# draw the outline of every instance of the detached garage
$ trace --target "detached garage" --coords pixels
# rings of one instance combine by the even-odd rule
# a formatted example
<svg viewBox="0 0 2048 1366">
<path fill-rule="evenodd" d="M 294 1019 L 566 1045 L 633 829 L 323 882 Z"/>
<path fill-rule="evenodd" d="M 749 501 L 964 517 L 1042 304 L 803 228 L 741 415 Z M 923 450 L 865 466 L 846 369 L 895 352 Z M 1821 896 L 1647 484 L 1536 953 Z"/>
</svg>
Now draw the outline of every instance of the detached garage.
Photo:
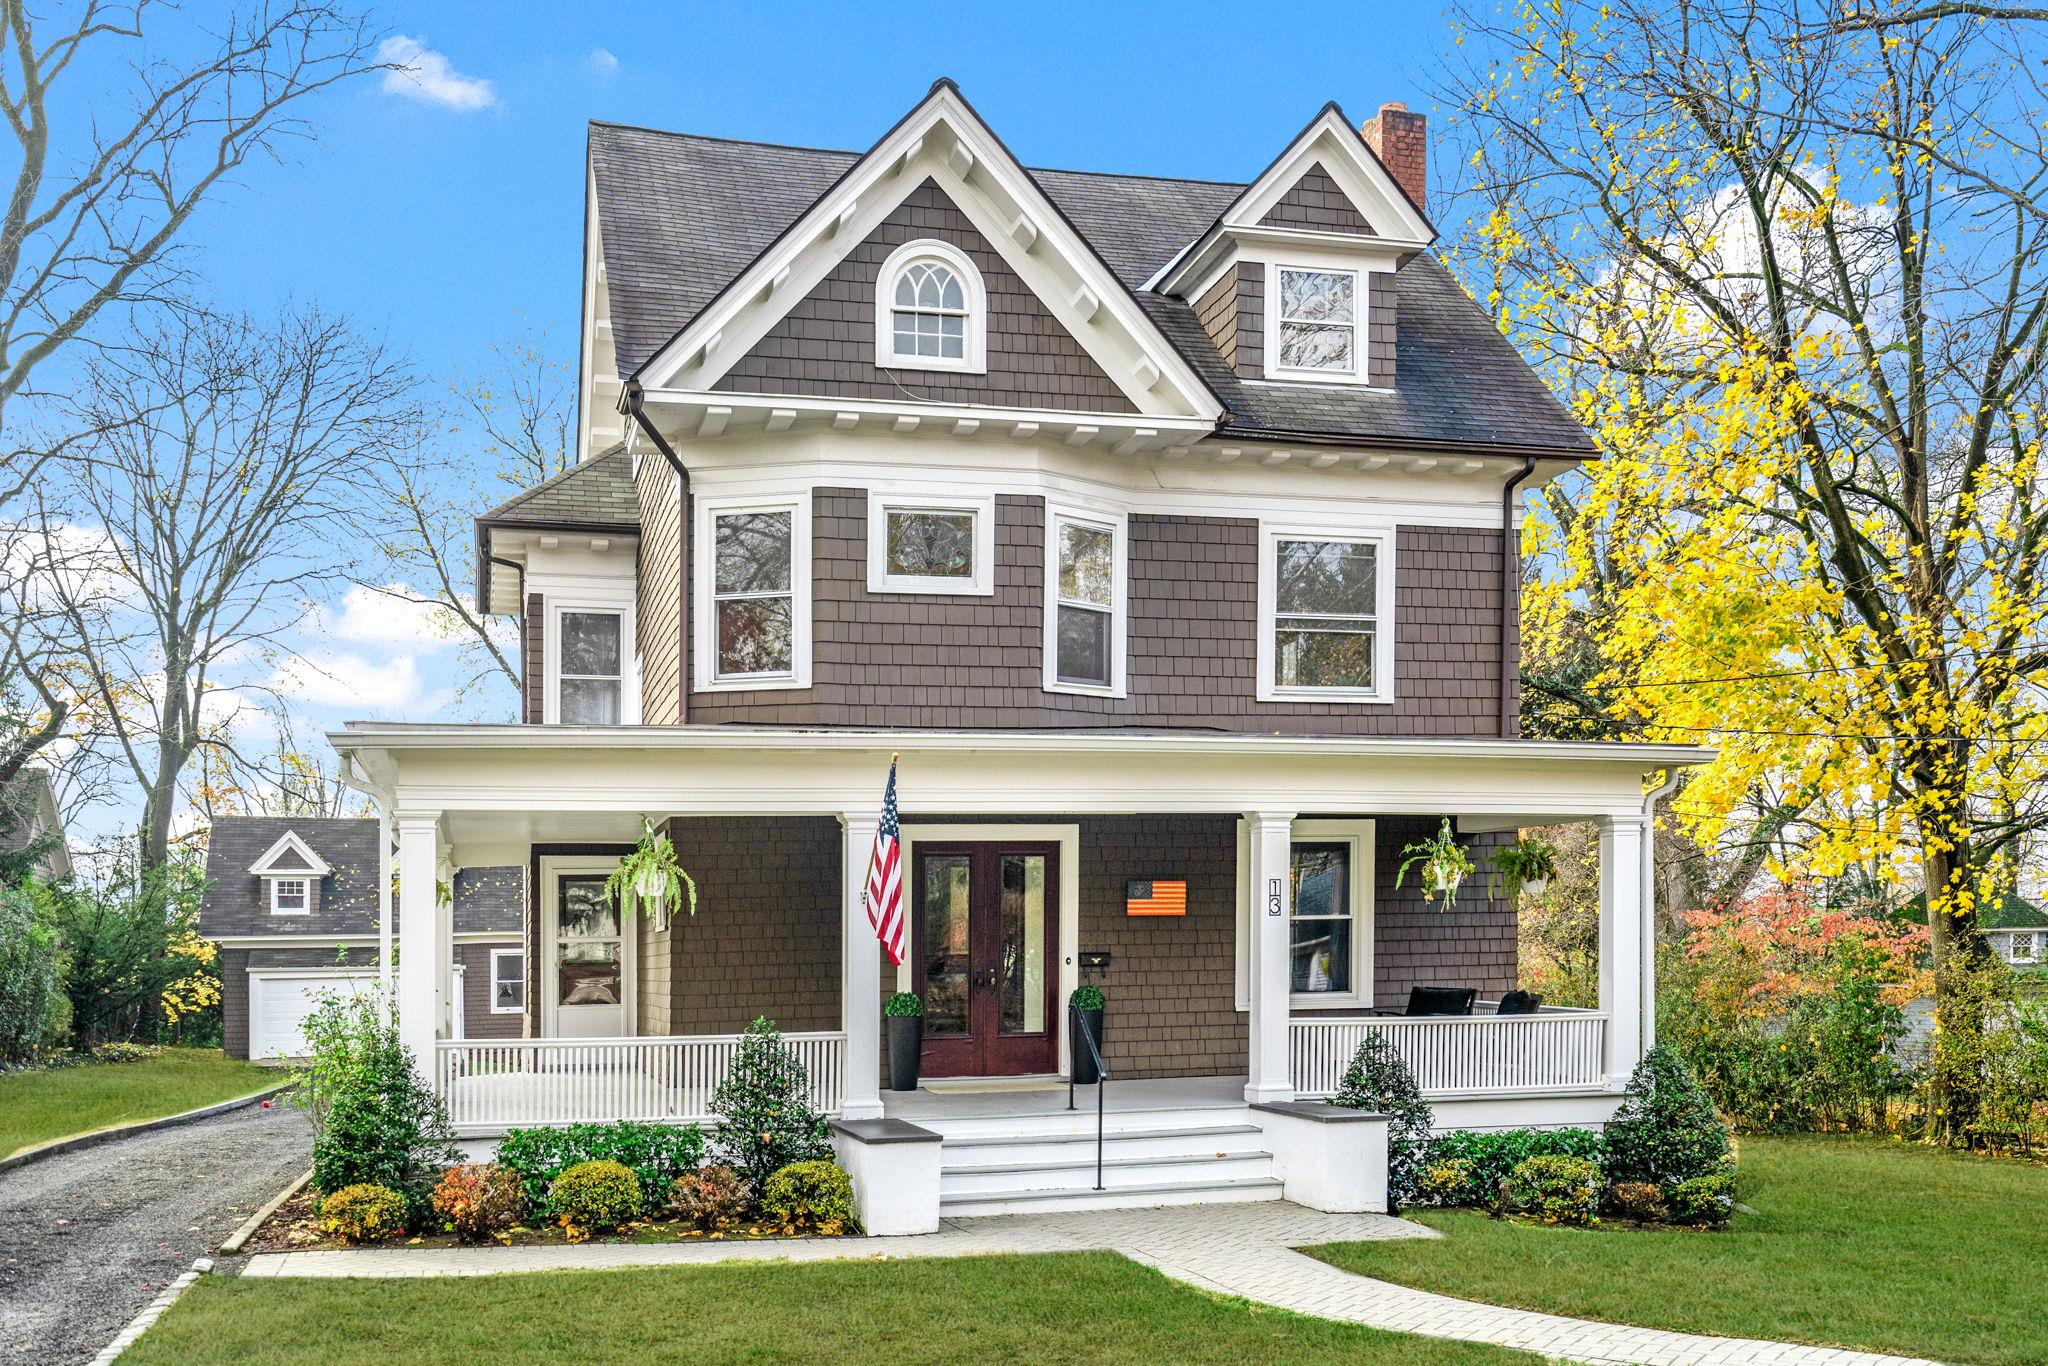
<svg viewBox="0 0 2048 1366">
<path fill-rule="evenodd" d="M 303 1021 L 325 994 L 353 995 L 374 993 L 378 977 L 373 970 L 350 971 L 252 970 L 248 974 L 249 1008 L 249 1057 L 254 1059 L 303 1057 L 308 1051 L 302 1030 Z"/>
</svg>

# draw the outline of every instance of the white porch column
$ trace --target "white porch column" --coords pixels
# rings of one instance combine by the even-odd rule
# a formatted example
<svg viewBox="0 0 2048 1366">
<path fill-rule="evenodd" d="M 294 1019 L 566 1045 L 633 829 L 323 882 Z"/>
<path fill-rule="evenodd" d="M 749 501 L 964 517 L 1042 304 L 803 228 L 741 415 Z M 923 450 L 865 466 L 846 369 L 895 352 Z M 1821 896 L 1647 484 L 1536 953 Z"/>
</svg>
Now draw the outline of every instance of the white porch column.
<svg viewBox="0 0 2048 1366">
<path fill-rule="evenodd" d="M 1600 824 L 1600 908 L 1599 1007 L 1607 1017 L 1607 1079 L 1610 1089 L 1622 1090 L 1645 1049 L 1645 962 L 1650 934 L 1648 903 L 1643 893 L 1642 872 L 1646 841 L 1644 818 L 1638 814 L 1604 817 Z"/>
<path fill-rule="evenodd" d="M 432 1078 L 435 1066 L 434 1045 L 439 1032 L 439 973 L 437 961 L 440 936 L 435 891 L 435 871 L 438 858 L 438 815 L 401 812 L 396 816 L 399 889 L 399 1024 L 402 1038 L 425 1077 Z"/>
<path fill-rule="evenodd" d="M 392 886 L 394 829 L 389 800 L 379 796 L 376 800 L 378 815 L 378 857 L 377 861 L 378 897 L 378 969 L 380 1000 L 388 1019 L 396 1005 L 396 978 L 394 958 L 394 912 Z"/>
<path fill-rule="evenodd" d="M 846 1038 L 843 1120 L 877 1119 L 883 1115 L 880 1093 L 881 1040 L 881 946 L 867 915 L 864 899 L 868 864 L 880 820 L 876 814 L 842 812 L 842 939 L 841 1028 Z"/>
<path fill-rule="evenodd" d="M 1250 1055 L 1246 1099 L 1254 1104 L 1294 1100 L 1289 1053 L 1289 1007 L 1290 987 L 1289 918 L 1291 913 L 1291 832 L 1294 812 L 1246 812 L 1250 868 L 1249 1001 Z"/>
</svg>

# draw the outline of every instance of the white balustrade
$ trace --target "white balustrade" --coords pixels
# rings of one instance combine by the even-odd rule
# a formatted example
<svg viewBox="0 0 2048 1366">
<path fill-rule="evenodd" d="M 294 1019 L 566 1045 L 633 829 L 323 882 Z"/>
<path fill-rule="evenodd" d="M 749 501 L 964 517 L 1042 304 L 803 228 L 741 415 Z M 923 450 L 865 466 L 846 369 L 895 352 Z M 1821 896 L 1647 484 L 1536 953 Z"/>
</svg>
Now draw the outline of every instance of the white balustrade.
<svg viewBox="0 0 2048 1366">
<path fill-rule="evenodd" d="M 1593 1089 L 1603 1085 L 1607 1016 L 1594 1011 L 1549 1010 L 1530 1015 L 1314 1017 L 1297 1015 L 1290 1020 L 1290 1067 L 1296 1094 L 1304 1099 L 1334 1095 L 1353 1056 L 1369 1034 L 1383 1035 L 1412 1070 L 1425 1097 Z"/>
<path fill-rule="evenodd" d="M 712 1095 L 737 1056 L 741 1035 L 590 1039 L 446 1040 L 436 1043 L 436 1084 L 457 1130 L 476 1134 L 516 1127 L 622 1120 L 684 1122 L 708 1120 Z M 837 1112 L 844 1093 L 845 1036 L 840 1032 L 784 1033 L 781 1041 L 801 1060 L 809 1080 L 809 1102 L 823 1113 Z"/>
</svg>

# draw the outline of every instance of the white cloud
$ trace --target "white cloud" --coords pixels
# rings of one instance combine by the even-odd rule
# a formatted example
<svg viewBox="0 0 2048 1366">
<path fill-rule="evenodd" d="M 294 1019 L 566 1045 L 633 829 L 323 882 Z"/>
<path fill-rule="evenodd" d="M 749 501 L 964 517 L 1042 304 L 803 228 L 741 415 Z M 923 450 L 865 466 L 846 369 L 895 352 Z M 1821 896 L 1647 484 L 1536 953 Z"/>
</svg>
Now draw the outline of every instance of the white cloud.
<svg viewBox="0 0 2048 1366">
<path fill-rule="evenodd" d="M 338 604 L 314 604 L 301 628 L 308 637 L 438 648 L 454 645 L 454 616 L 444 608 L 411 600 L 420 595 L 404 583 L 391 583 L 382 590 L 364 585 L 351 586 Z"/>
<path fill-rule="evenodd" d="M 352 715 L 393 715 L 418 711 L 423 681 L 416 658 L 405 653 L 374 661 L 348 652 L 323 653 L 314 658 L 289 660 L 280 665 L 267 684 L 282 697 L 312 705 L 345 709 Z"/>
<path fill-rule="evenodd" d="M 587 67 L 598 76 L 608 77 L 614 75 L 620 67 L 620 62 L 617 56 L 602 46 L 592 49 L 586 60 Z"/>
<path fill-rule="evenodd" d="M 388 66 L 381 83 L 384 92 L 468 112 L 491 107 L 498 101 L 490 80 L 466 75 L 455 70 L 444 55 L 427 47 L 420 38 L 394 35 L 383 40 L 377 52 L 378 61 Z"/>
</svg>

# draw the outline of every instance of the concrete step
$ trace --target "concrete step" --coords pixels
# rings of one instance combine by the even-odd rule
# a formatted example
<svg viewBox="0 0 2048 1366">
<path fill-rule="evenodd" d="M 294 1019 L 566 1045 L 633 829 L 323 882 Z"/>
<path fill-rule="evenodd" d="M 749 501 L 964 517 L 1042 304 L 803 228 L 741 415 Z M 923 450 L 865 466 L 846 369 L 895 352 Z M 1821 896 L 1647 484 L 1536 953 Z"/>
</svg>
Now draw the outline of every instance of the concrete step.
<svg viewBox="0 0 2048 1366">
<path fill-rule="evenodd" d="M 1104 1185 L 1118 1190 L 1197 1180 L 1212 1182 L 1272 1176 L 1271 1154 L 1259 1149 L 1238 1149 L 1225 1152 L 1164 1157 L 1105 1156 L 1102 1167 Z M 1096 1168 L 1092 1145 L 1085 1155 L 1040 1162 L 942 1167 L 940 1195 L 1000 1194 L 1092 1186 Z"/>
<path fill-rule="evenodd" d="M 1149 1182 L 1094 1191 L 1091 1180 L 1083 1180 L 1060 1187 L 1009 1192 L 966 1193 L 941 1196 L 941 1217 L 957 1217 L 1095 1209 L 1144 1208 L 1169 1205 L 1248 1202 L 1281 1199 L 1282 1183 L 1273 1177 L 1246 1177 L 1216 1181 L 1196 1180 Z"/>
<path fill-rule="evenodd" d="M 1097 1129 L 1097 1116 L 1092 1107 L 1073 1111 L 910 1118 L 913 1123 L 941 1134 L 948 1142 L 1085 1133 L 1092 1137 Z M 1242 1104 L 1230 1106 L 1139 1109 L 1106 1112 L 1101 1122 L 1105 1133 L 1116 1133 L 1199 1128 L 1250 1123 L 1251 1111 Z"/>
<path fill-rule="evenodd" d="M 1027 1135 L 986 1135 L 963 1139 L 945 1138 L 940 1149 L 942 1166 L 996 1166 L 1077 1160 L 1082 1155 L 1092 1164 L 1096 1137 L 1091 1127 L 1087 1132 Z M 1103 1134 L 1104 1155 L 1122 1158 L 1208 1156 L 1238 1148 L 1259 1146 L 1263 1131 L 1249 1123 L 1108 1131 Z"/>
</svg>

